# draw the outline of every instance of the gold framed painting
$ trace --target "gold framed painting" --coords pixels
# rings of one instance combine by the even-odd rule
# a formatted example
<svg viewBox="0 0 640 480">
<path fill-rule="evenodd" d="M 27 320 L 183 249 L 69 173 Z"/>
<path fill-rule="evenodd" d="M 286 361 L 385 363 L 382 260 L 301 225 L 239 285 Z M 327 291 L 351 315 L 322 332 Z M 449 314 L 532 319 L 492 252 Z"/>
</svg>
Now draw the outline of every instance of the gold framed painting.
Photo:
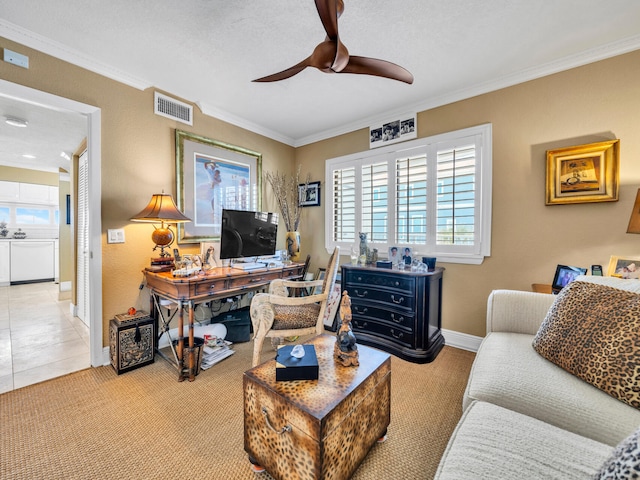
<svg viewBox="0 0 640 480">
<path fill-rule="evenodd" d="M 546 205 L 617 201 L 619 186 L 619 139 L 614 140 L 552 150 L 547 151 L 546 182 Z"/>
<path fill-rule="evenodd" d="M 220 241 L 222 218 L 222 209 L 249 210 L 259 210 L 261 206 L 262 157 L 260 153 L 184 131 L 175 130 L 176 158 L 177 206 L 192 222 L 178 225 L 178 244 Z"/>
<path fill-rule="evenodd" d="M 607 272 L 607 276 L 610 276 L 629 279 L 632 278 L 640 278 L 640 259 L 616 256 L 611 256 Z"/>
</svg>

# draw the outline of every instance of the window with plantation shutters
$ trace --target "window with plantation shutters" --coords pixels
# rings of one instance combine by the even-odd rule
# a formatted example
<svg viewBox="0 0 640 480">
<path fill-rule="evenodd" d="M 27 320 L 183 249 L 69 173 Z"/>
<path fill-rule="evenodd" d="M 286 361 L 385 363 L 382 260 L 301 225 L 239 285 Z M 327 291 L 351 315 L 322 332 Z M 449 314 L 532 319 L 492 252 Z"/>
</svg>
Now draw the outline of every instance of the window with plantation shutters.
<svg viewBox="0 0 640 480">
<path fill-rule="evenodd" d="M 416 255 L 437 256 L 440 262 L 468 263 L 477 264 L 490 254 L 491 212 L 491 124 L 466 129 L 379 148 L 375 150 L 328 160 L 326 166 L 326 182 L 332 194 L 325 207 L 326 219 L 326 247 L 329 252 L 337 245 L 347 252 L 358 247 L 360 231 L 366 233 L 370 248 L 377 248 L 380 258 L 385 258 L 390 247 L 410 247 Z"/>
</svg>

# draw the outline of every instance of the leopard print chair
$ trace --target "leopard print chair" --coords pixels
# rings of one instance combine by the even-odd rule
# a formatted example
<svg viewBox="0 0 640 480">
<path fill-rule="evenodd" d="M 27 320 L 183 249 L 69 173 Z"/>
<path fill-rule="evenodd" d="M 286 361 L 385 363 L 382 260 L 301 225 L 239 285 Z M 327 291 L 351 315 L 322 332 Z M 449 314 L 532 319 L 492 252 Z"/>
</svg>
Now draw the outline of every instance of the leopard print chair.
<svg viewBox="0 0 640 480">
<path fill-rule="evenodd" d="M 324 279 L 311 281 L 297 281 L 277 279 L 271 282 L 268 293 L 259 293 L 253 297 L 250 308 L 250 312 L 254 335 L 254 346 L 252 366 L 260 364 L 260 356 L 265 338 L 282 338 L 316 333 L 321 334 L 324 330 L 324 316 L 330 293 L 334 286 L 338 269 L 340 248 L 336 247 L 331 255 Z M 290 296 L 294 289 L 305 289 L 312 292 L 319 286 L 321 287 L 321 293 L 304 296 Z"/>
</svg>

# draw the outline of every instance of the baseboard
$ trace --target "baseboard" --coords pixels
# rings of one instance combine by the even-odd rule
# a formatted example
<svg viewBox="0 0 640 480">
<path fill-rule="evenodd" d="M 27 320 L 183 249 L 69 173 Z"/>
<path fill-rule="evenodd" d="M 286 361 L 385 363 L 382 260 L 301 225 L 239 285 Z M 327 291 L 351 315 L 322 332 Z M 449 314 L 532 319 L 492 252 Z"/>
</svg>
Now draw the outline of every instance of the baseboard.
<svg viewBox="0 0 640 480">
<path fill-rule="evenodd" d="M 102 364 L 103 366 L 107 366 L 110 365 L 110 346 L 109 348 L 108 346 L 103 348 L 103 353 L 102 357 L 103 359 Z"/>
<path fill-rule="evenodd" d="M 445 344 L 453 347 L 475 352 L 477 351 L 483 338 L 450 330 L 442 329 L 442 333 L 445 339 Z"/>
</svg>

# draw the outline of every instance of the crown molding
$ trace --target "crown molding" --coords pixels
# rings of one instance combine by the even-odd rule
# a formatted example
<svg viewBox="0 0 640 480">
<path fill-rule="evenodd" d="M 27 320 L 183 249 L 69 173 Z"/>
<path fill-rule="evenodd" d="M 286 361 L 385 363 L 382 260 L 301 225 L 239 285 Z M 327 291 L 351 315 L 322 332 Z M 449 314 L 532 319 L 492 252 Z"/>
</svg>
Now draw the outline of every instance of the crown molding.
<svg viewBox="0 0 640 480">
<path fill-rule="evenodd" d="M 195 102 L 204 113 L 239 127 L 291 146 L 298 147 L 362 129 L 400 113 L 411 111 L 420 112 L 525 82 L 640 49 L 640 34 L 622 40 L 603 45 L 574 55 L 567 56 L 546 64 L 512 73 L 491 81 L 430 98 L 417 104 L 403 106 L 382 115 L 364 118 L 307 136 L 295 139 L 252 122 L 210 105 Z M 162 89 L 161 85 L 152 85 L 149 81 L 131 75 L 104 63 L 95 60 L 73 49 L 0 18 L 0 36 L 112 79 L 140 90 L 144 90 L 153 86 Z M 189 97 L 167 90 L 163 90 L 170 94 L 177 95 L 188 100 Z"/>
<path fill-rule="evenodd" d="M 549 63 L 515 72 L 493 80 L 431 98 L 417 104 L 406 105 L 388 114 L 384 113 L 384 119 L 379 116 L 366 118 L 301 138 L 297 139 L 293 146 L 298 147 L 351 132 L 374 125 L 385 119 L 393 118 L 394 113 L 401 113 L 409 111 L 420 112 L 477 96 L 578 67 L 634 51 L 640 49 L 640 35 L 635 35 L 622 40 L 603 45 L 574 55 L 567 56 Z"/>
<path fill-rule="evenodd" d="M 285 144 L 291 146 L 295 147 L 295 139 L 270 129 L 258 124 L 254 123 L 213 106 L 198 102 L 196 102 L 201 111 L 205 114 L 247 130 Z"/>
<path fill-rule="evenodd" d="M 189 96 L 165 89 L 146 80 L 132 75 L 89 57 L 76 50 L 0 18 L 0 36 L 21 44 L 93 72 L 140 90 L 144 90 L 151 87 L 155 87 L 164 91 L 171 95 L 176 95 L 189 101 Z M 213 106 L 190 100 L 200 108 L 203 113 L 245 129 L 288 145 L 293 146 L 295 139 L 254 123 Z"/>
<path fill-rule="evenodd" d="M 0 18 L 0 36 L 21 44 L 27 47 L 31 48 L 112 79 L 140 90 L 143 90 L 151 86 L 146 80 L 133 76 L 128 73 L 96 60 L 78 51 L 46 37 L 25 29 L 19 26 Z"/>
</svg>

